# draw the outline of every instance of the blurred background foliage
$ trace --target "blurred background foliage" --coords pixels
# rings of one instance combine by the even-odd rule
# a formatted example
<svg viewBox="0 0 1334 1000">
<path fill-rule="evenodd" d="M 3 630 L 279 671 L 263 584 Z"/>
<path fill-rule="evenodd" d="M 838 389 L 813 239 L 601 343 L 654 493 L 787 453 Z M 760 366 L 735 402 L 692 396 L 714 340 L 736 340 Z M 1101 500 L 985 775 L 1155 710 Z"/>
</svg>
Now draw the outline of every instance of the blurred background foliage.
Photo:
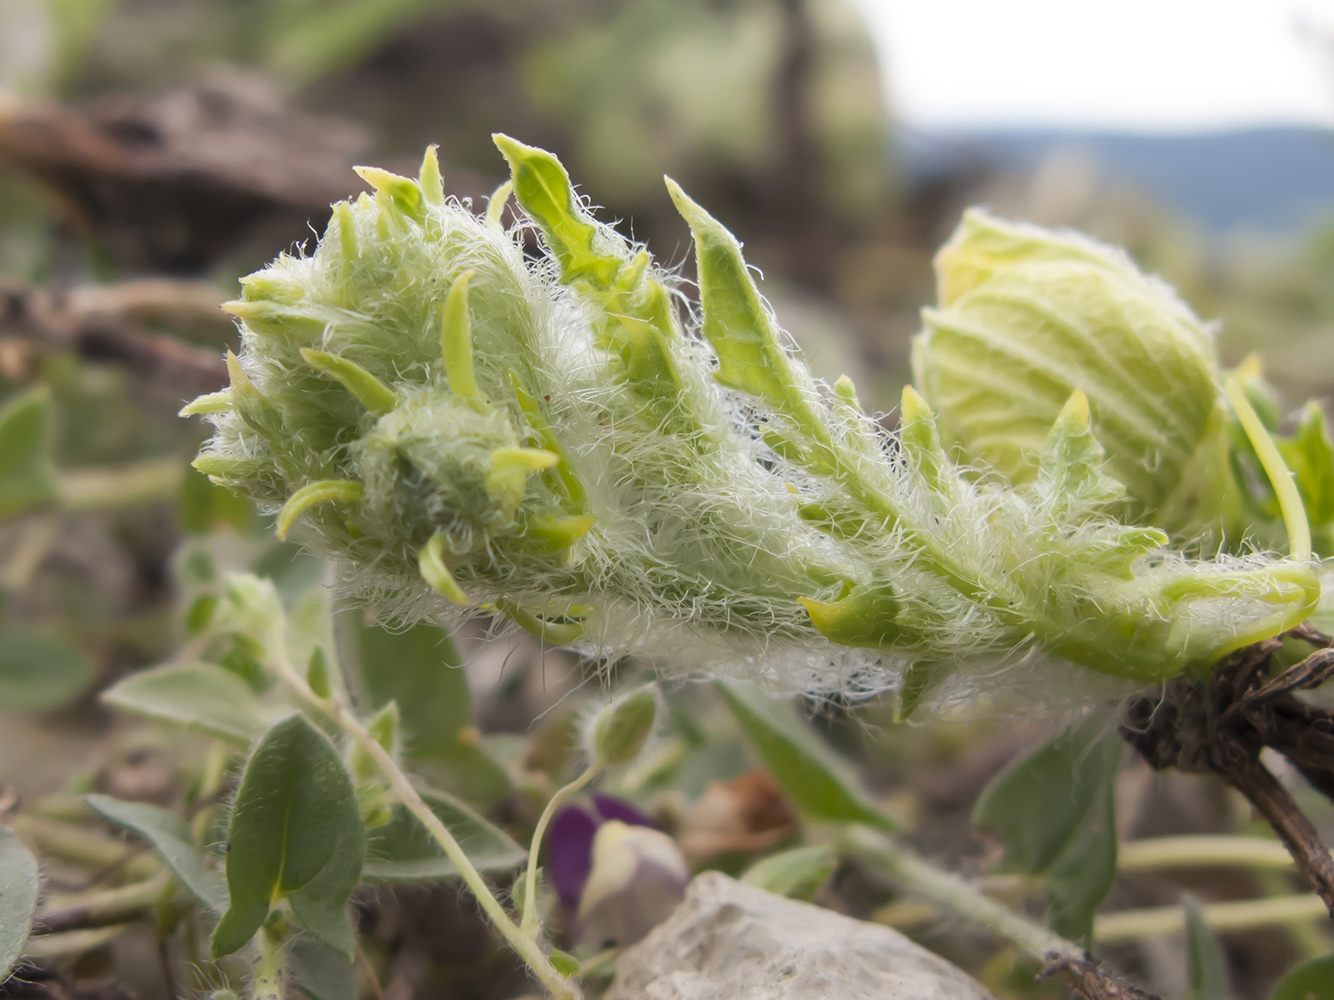
<svg viewBox="0 0 1334 1000">
<path fill-rule="evenodd" d="M 0 402 L 34 391 L 25 424 L 5 424 L 0 477 L 49 476 L 48 489 L 0 521 L 0 809 L 42 849 L 49 879 L 85 885 L 93 862 L 59 846 L 65 826 L 110 836 L 75 796 L 89 790 L 174 806 L 187 801 L 212 751 L 209 739 L 118 715 L 97 700 L 98 691 L 194 646 L 232 568 L 274 575 L 292 617 L 340 632 L 344 654 L 407 667 L 433 658 L 462 666 L 444 687 L 411 693 L 411 678 L 385 676 L 368 701 L 411 698 L 420 768 L 517 835 L 530 829 L 546 797 L 575 771 L 570 738 L 584 704 L 605 698 L 603 667 L 517 636 L 387 636 L 330 607 L 319 562 L 273 540 L 266 519 L 187 468 L 201 430 L 174 415 L 185 399 L 224 383 L 219 353 L 236 335 L 216 304 L 232 296 L 236 278 L 323 228 L 329 203 L 362 188 L 350 165 L 368 161 L 410 173 L 426 143 L 439 143 L 447 190 L 481 203 L 506 174 L 489 137 L 500 130 L 556 152 L 596 203 L 688 276 L 687 236 L 660 178 L 668 172 L 740 236 L 778 313 L 823 378 L 851 372 L 868 405 L 889 408 L 907 377 L 907 344 L 933 291 L 930 258 L 967 203 L 986 202 L 1002 214 L 1083 229 L 1118 244 L 1177 286 L 1203 317 L 1218 318 L 1227 363 L 1263 346 L 1271 377 L 1292 401 L 1327 394 L 1334 374 L 1334 226 L 1319 222 L 1280 236 L 1213 232 L 1064 147 L 1015 172 L 946 145 L 944 169 L 914 168 L 911 137 L 895 129 L 872 42 L 847 0 L 0 0 Z M 969 875 L 988 871 L 1001 851 L 968 822 L 974 801 L 1008 761 L 1054 734 L 1063 720 L 974 717 L 895 726 L 893 704 L 802 706 L 821 738 L 855 766 L 868 795 L 934 857 Z M 665 737 L 615 788 L 674 834 L 690 862 L 741 873 L 756 859 L 804 842 L 809 828 L 712 687 L 673 689 Z M 455 986 L 474 996 L 512 996 L 523 982 L 469 905 L 449 887 L 379 894 L 357 904 L 370 962 L 407 997 Z M 1016 956 L 849 866 L 817 867 L 817 902 L 899 926 L 981 978 L 1001 998 L 1057 993 Z M 1266 836 L 1219 783 L 1152 771 L 1128 754 L 1115 780 L 1116 832 L 1123 841 L 1173 834 L 1227 832 Z M 1328 931 L 1312 918 L 1296 919 L 1225 937 L 1232 996 L 1262 999 L 1292 961 L 1329 950 Z M 1176 905 L 1184 888 L 1208 901 L 1295 891 L 1284 871 L 1122 872 L 1107 898 L 1109 911 Z M 146 926 L 79 956 L 61 987 L 86 991 L 112 974 L 130 992 L 149 998 L 219 985 L 215 979 L 174 985 L 149 957 L 162 929 Z M 1143 983 L 1175 998 L 1188 995 L 1186 937 L 1121 929 L 1104 948 Z M 242 645 L 208 652 L 263 694 Z M 1006 875 L 1005 891 L 1042 913 L 1042 894 Z M 40 977 L 11 995 L 55 996 Z M 1328 829 L 1332 814 L 1311 795 L 1306 803 Z M 635 680 L 642 667 L 621 663 L 615 675 Z"/>
</svg>

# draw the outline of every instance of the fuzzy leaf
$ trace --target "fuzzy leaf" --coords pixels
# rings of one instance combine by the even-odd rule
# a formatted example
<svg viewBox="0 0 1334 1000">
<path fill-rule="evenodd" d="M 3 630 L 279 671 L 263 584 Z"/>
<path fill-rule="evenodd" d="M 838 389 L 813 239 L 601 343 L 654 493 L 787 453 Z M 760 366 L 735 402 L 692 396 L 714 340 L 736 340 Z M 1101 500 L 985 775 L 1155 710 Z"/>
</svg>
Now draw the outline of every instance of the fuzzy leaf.
<svg viewBox="0 0 1334 1000">
<path fill-rule="evenodd" d="M 1293 437 L 1276 441 L 1283 457 L 1293 474 L 1312 528 L 1319 529 L 1334 523 L 1334 445 L 1331 441 L 1325 414 L 1316 402 L 1309 402 L 1303 410 L 1296 433 Z"/>
<path fill-rule="evenodd" d="M 1187 982 L 1190 1000 L 1226 1000 L 1228 993 L 1228 980 L 1226 959 L 1217 936 L 1205 921 L 1198 904 L 1192 896 L 1186 895 L 1183 899 L 1186 921 L 1187 961 Z"/>
<path fill-rule="evenodd" d="M 1000 840 L 1006 848 L 1005 863 L 1010 870 L 1035 874 L 1047 871 L 1077 835 L 1110 780 L 1114 779 L 1120 746 L 1099 719 L 1091 719 L 1076 727 L 1068 729 L 1027 755 L 1015 760 L 986 786 L 974 808 L 971 822 Z"/>
<path fill-rule="evenodd" d="M 1271 1000 L 1334 1000 L 1334 955 L 1328 955 L 1308 961 L 1289 970 L 1275 987 Z"/>
<path fill-rule="evenodd" d="M 190 663 L 157 667 L 129 675 L 101 694 L 102 700 L 118 708 L 199 729 L 217 737 L 243 743 L 250 742 L 287 709 L 259 697 L 247 683 L 234 673 L 222 667 L 205 663 Z"/>
<path fill-rule="evenodd" d="M 39 895 L 40 881 L 37 861 L 15 834 L 0 827 L 0 982 L 4 981 L 15 963 L 21 955 L 30 933 Z"/>
<path fill-rule="evenodd" d="M 456 649 L 448 634 L 426 622 L 398 632 L 357 622 L 358 613 L 348 613 L 339 623 L 348 662 L 359 665 L 358 676 L 370 709 L 377 710 L 392 701 L 399 705 L 405 754 L 414 764 L 429 765 L 424 770 L 469 801 L 488 803 L 503 797 L 509 790 L 508 776 L 478 743 L 470 725 L 471 703 L 467 677 Z"/>
<path fill-rule="evenodd" d="M 174 813 L 150 804 L 124 801 L 103 794 L 90 794 L 83 797 L 86 803 L 107 820 L 141 835 L 151 843 L 156 853 L 186 889 L 204 906 L 219 915 L 226 910 L 228 901 L 226 885 L 222 876 L 208 866 L 204 853 L 195 842 L 185 821 Z"/>
<path fill-rule="evenodd" d="M 6 623 L 0 626 L 0 712 L 15 712 L 52 709 L 68 702 L 88 687 L 96 673 L 96 666 L 80 649 L 60 637 L 20 623 Z"/>
<path fill-rule="evenodd" d="M 350 957 L 356 947 L 345 907 L 360 878 L 365 846 L 365 833 L 350 776 L 332 743 L 300 714 L 278 722 L 266 733 L 246 765 L 228 828 L 226 875 L 231 904 L 212 934 L 212 951 L 215 958 L 235 952 L 245 945 L 265 920 L 272 905 L 286 897 L 302 926 L 316 939 Z"/>
<path fill-rule="evenodd" d="M 785 897 L 809 901 L 837 867 L 839 857 L 828 843 L 798 847 L 769 856 L 755 863 L 741 877 L 742 882 Z"/>
<path fill-rule="evenodd" d="M 412 882 L 444 879 L 458 875 L 457 869 L 417 820 L 401 805 L 395 805 L 390 823 L 370 832 L 363 877 L 371 882 Z M 527 856 L 525 850 L 504 832 L 461 801 L 442 791 L 425 789 L 421 794 L 426 803 L 456 838 L 475 867 L 482 872 L 511 869 L 522 863 Z"/>
<path fill-rule="evenodd" d="M 51 462 L 50 445 L 51 398 L 46 386 L 38 386 L 10 398 L 0 411 L 0 518 L 8 517 L 29 507 L 56 499 L 58 492 L 57 472 Z"/>
<path fill-rule="evenodd" d="M 763 762 L 797 809 L 810 820 L 861 823 L 891 830 L 894 825 L 861 788 L 845 763 L 835 756 L 799 718 L 791 704 L 767 698 L 751 684 L 719 681 L 718 689 Z"/>
</svg>

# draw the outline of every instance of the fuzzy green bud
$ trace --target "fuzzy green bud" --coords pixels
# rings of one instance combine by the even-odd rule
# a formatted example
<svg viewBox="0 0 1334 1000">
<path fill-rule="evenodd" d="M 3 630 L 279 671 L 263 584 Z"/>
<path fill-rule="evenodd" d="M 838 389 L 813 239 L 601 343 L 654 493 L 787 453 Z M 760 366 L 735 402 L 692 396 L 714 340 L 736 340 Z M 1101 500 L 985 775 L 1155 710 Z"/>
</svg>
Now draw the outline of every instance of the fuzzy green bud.
<svg viewBox="0 0 1334 1000">
<path fill-rule="evenodd" d="M 936 412 L 945 443 L 959 445 L 970 459 L 1002 474 L 1014 484 L 1035 477 L 1048 431 L 1073 391 L 1082 389 L 1089 401 L 1094 432 L 1106 452 L 1107 471 L 1127 488 L 1122 515 L 1133 523 L 1152 523 L 1172 530 L 1195 532 L 1217 520 L 1219 498 L 1227 491 L 1226 418 L 1214 345 L 1209 331 L 1163 282 L 1141 273 L 1124 253 L 1080 236 L 1009 223 L 972 209 L 936 258 L 939 307 L 923 311 L 924 329 L 914 344 L 913 360 L 916 385 Z"/>
<path fill-rule="evenodd" d="M 659 705 L 659 697 L 656 685 L 649 683 L 617 698 L 598 712 L 591 721 L 588 732 L 588 752 L 595 763 L 605 766 L 616 766 L 630 763 L 638 757 L 652 735 L 656 722 Z"/>
</svg>

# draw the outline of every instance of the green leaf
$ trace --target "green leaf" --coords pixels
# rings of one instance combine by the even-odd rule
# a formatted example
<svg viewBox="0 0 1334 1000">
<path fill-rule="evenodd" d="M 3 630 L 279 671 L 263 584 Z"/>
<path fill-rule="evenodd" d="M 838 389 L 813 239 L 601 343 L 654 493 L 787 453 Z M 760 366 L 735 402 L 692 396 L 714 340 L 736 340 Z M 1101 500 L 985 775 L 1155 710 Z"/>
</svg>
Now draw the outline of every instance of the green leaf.
<svg viewBox="0 0 1334 1000">
<path fill-rule="evenodd" d="M 1228 981 L 1226 960 L 1220 942 L 1205 920 L 1195 899 L 1187 894 L 1183 899 L 1186 921 L 1187 957 L 1187 978 L 1190 1000 L 1226 1000 L 1228 992 Z"/>
<path fill-rule="evenodd" d="M 1288 971 L 1277 985 L 1270 1000 L 1334 1000 L 1334 954 L 1308 961 Z"/>
<path fill-rule="evenodd" d="M 192 895 L 204 906 L 220 915 L 227 909 L 228 900 L 225 882 L 220 874 L 208 866 L 205 855 L 195 842 L 185 821 L 174 813 L 150 804 L 124 801 L 103 794 L 88 794 L 83 798 L 91 808 L 108 820 L 141 835 L 149 841 L 163 862 Z"/>
<path fill-rule="evenodd" d="M 0 983 L 4 980 L 22 952 L 30 933 L 39 895 L 40 881 L 37 862 L 15 834 L 0 827 Z"/>
<path fill-rule="evenodd" d="M 1072 727 L 1013 763 L 993 779 L 983 791 L 972 813 L 973 824 L 999 839 L 1006 848 L 1005 861 L 1010 870 L 1037 874 L 1049 869 L 1075 837 L 1110 779 L 1114 779 L 1120 747 L 1101 720 L 1093 718 L 1076 727 Z"/>
<path fill-rule="evenodd" d="M 810 820 L 861 823 L 890 830 L 895 825 L 872 802 L 843 761 L 836 757 L 798 716 L 791 703 L 769 699 L 751 684 L 719 681 L 719 691 L 767 768 L 799 811 Z"/>
<path fill-rule="evenodd" d="M 0 411 L 0 518 L 9 517 L 27 508 L 56 499 L 59 491 L 57 474 L 51 460 L 51 397 L 47 386 L 37 386 L 11 398 Z"/>
<path fill-rule="evenodd" d="M 1118 843 L 1115 822 L 1114 781 L 1104 780 L 1103 791 L 1047 874 L 1044 883 L 1044 893 L 1049 903 L 1051 926 L 1063 937 L 1091 944 L 1094 914 L 1115 882 L 1118 853 Z"/>
<path fill-rule="evenodd" d="M 292 946 L 289 961 L 295 987 L 312 1000 L 357 1000 L 357 989 L 355 967 L 351 961 L 337 952 L 310 938 L 300 937 Z"/>
<path fill-rule="evenodd" d="M 289 710 L 271 699 L 261 699 L 245 681 L 223 667 L 204 662 L 161 666 L 129 675 L 101 694 L 102 700 L 121 709 L 199 729 L 213 736 L 247 744 L 263 732 L 267 726 Z"/>
<path fill-rule="evenodd" d="M 504 770 L 479 746 L 470 725 L 471 701 L 467 677 L 454 644 L 446 632 L 426 622 L 397 633 L 363 623 L 358 611 L 340 616 L 339 624 L 345 661 L 359 666 L 357 673 L 369 709 L 378 710 L 393 700 L 399 707 L 404 754 L 415 764 L 431 764 L 420 769 L 467 800 L 480 803 L 495 802 L 509 793 L 509 780 Z"/>
<path fill-rule="evenodd" d="M 819 844 L 799 847 L 772 855 L 757 862 L 741 876 L 742 882 L 782 896 L 809 901 L 834 871 L 838 863 L 837 854 L 829 844 Z"/>
<path fill-rule="evenodd" d="M 437 880 L 456 876 L 457 869 L 417 820 L 401 804 L 395 806 L 391 823 L 370 832 L 363 876 L 368 882 L 393 882 Z M 526 859 L 526 852 L 502 830 L 453 796 L 439 790 L 421 790 L 422 798 L 458 841 L 478 871 L 494 871 L 514 868 Z"/>
<path fill-rule="evenodd" d="M 88 687 L 96 673 L 95 664 L 85 656 L 79 648 L 61 638 L 25 625 L 12 623 L 0 626 L 0 711 L 11 712 L 52 709 L 68 702 Z"/>
<path fill-rule="evenodd" d="M 366 838 L 351 779 L 333 743 L 301 715 L 294 715 L 275 724 L 262 739 L 245 768 L 228 829 L 226 875 L 231 904 L 213 932 L 212 951 L 215 958 L 235 952 L 245 945 L 264 922 L 272 905 L 286 897 L 299 922 L 316 939 L 351 958 L 356 945 L 345 907 L 360 878 Z"/>
</svg>

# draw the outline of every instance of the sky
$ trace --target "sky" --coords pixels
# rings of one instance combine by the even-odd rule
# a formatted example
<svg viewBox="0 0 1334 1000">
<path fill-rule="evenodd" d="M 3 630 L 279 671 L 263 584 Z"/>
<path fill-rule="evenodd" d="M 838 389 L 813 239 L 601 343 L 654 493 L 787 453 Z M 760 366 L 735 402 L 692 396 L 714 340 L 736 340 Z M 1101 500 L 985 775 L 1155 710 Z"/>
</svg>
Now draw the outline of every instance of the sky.
<svg viewBox="0 0 1334 1000">
<path fill-rule="evenodd" d="M 1035 126 L 1174 132 L 1269 124 L 1309 123 L 1334 126 L 1334 0 L 854 0 L 865 16 L 883 60 L 890 101 L 899 121 L 908 128 Z"/>
</svg>

